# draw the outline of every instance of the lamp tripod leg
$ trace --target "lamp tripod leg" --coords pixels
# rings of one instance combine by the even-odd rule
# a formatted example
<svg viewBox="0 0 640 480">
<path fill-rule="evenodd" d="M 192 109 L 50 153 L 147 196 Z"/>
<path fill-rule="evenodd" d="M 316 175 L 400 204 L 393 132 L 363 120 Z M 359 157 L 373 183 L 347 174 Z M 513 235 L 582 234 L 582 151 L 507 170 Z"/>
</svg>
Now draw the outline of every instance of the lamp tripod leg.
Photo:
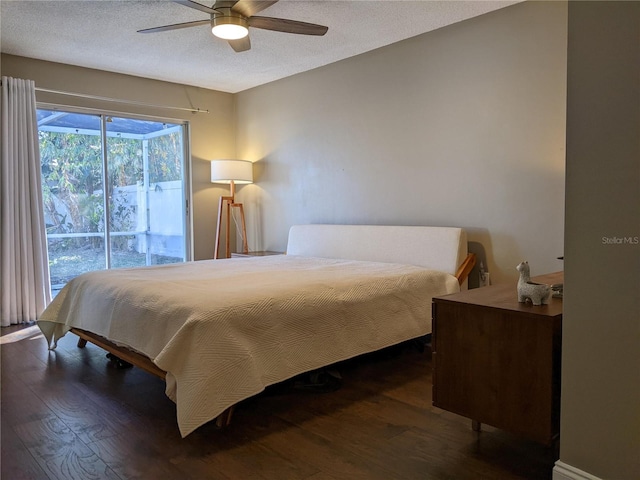
<svg viewBox="0 0 640 480">
<path fill-rule="evenodd" d="M 225 234 L 226 246 L 226 258 L 230 258 L 230 243 L 231 221 L 231 203 L 227 201 L 226 208 L 226 230 Z"/>
<path fill-rule="evenodd" d="M 243 205 L 241 202 L 240 204 L 236 204 L 238 207 L 240 212 L 241 222 L 242 236 L 243 252 L 244 254 L 248 254 L 248 246 L 246 228 L 245 217 L 244 212 Z"/>
<path fill-rule="evenodd" d="M 222 220 L 223 204 L 224 200 L 222 196 L 219 199 L 218 212 L 216 232 L 216 236 L 214 252 L 214 259 L 219 259 L 220 241 L 220 237 Z"/>
</svg>

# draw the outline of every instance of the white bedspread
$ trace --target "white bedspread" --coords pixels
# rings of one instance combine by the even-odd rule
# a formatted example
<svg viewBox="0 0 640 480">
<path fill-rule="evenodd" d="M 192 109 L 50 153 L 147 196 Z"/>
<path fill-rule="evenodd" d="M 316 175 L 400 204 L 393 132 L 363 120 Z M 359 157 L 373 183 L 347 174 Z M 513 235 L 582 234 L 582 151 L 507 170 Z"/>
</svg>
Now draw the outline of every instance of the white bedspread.
<svg viewBox="0 0 640 480">
<path fill-rule="evenodd" d="M 228 407 L 260 392 L 266 387 L 305 372 L 423 335 L 431 332 L 431 300 L 433 296 L 459 291 L 457 279 L 448 274 L 405 265 L 282 255 L 266 257 L 203 261 L 162 266 L 111 270 L 85 274 L 69 282 L 45 311 L 38 322 L 48 341 L 53 344 L 72 327 L 84 329 L 145 354 L 166 372 L 166 393 L 177 405 L 178 426 L 183 437 L 216 417 Z"/>
</svg>

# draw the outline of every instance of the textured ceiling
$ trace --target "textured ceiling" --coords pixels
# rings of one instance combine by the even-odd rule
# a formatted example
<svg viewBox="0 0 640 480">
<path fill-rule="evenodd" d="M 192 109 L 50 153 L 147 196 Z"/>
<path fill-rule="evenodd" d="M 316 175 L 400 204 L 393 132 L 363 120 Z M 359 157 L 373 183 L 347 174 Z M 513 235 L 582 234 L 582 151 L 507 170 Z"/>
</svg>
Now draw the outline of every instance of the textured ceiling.
<svg viewBox="0 0 640 480">
<path fill-rule="evenodd" d="M 234 93 L 346 58 L 513 4 L 519 1 L 431 1 L 387 0 L 317 1 L 281 0 L 258 14 L 325 25 L 330 28 L 325 36 L 317 37 L 250 29 L 252 50 L 236 54 L 226 42 L 213 36 L 208 25 L 153 34 L 138 34 L 137 30 L 169 24 L 208 19 L 208 14 L 165 0 L 140 1 L 128 0 L 33 1 L 25 0 L 0 0 L 0 49 L 4 53 L 162 80 Z M 211 7 L 213 0 L 201 0 L 203 4 Z"/>
</svg>

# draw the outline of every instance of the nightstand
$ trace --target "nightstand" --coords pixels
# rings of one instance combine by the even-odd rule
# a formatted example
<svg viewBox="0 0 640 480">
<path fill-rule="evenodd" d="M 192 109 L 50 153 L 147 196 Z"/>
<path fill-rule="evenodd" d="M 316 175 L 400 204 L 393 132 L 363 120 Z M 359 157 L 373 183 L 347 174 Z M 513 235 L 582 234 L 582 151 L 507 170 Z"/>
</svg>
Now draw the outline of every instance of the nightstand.
<svg viewBox="0 0 640 480">
<path fill-rule="evenodd" d="M 474 430 L 479 430 L 481 422 L 530 438 L 548 446 L 559 436 L 562 299 L 551 297 L 549 305 L 535 306 L 518 302 L 516 283 L 483 287 L 433 299 L 433 405 L 472 419 Z M 534 282 L 551 284 L 563 282 L 563 272 L 533 278 Z"/>
<path fill-rule="evenodd" d="M 255 257 L 267 256 L 276 255 L 281 255 L 285 254 L 283 252 L 269 251 L 250 251 L 252 252 L 244 253 L 231 253 L 231 258 Z"/>
</svg>

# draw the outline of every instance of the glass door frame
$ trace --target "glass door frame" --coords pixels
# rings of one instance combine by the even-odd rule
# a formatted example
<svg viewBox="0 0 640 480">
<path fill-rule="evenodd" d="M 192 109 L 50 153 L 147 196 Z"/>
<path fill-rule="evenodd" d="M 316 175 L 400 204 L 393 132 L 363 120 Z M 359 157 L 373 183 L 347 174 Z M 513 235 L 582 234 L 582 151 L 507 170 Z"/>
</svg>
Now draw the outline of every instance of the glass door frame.
<svg viewBox="0 0 640 480">
<path fill-rule="evenodd" d="M 102 177 L 103 186 L 104 230 L 104 244 L 106 259 L 106 269 L 111 268 L 111 228 L 109 220 L 110 216 L 108 170 L 107 125 L 107 117 L 114 117 L 125 118 L 134 120 L 151 121 L 182 126 L 182 147 L 183 165 L 182 186 L 184 194 L 184 214 L 183 219 L 184 243 L 184 261 L 191 261 L 193 257 L 193 231 L 191 169 L 192 161 L 190 150 L 191 140 L 189 122 L 185 120 L 158 116 L 145 115 L 91 108 L 79 107 L 41 102 L 37 102 L 36 107 L 38 109 L 92 115 L 99 117 L 100 121 L 101 152 L 103 172 Z"/>
</svg>

